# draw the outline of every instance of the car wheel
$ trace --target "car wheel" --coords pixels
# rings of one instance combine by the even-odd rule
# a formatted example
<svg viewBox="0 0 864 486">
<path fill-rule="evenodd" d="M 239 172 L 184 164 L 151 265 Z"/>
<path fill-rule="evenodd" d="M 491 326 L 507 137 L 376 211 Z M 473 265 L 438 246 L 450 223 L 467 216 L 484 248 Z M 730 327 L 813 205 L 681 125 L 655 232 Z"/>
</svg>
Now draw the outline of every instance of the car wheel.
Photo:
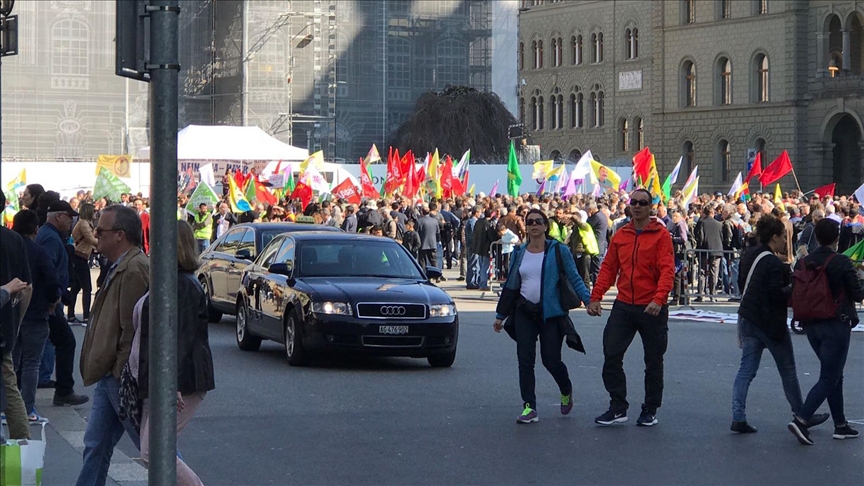
<svg viewBox="0 0 864 486">
<path fill-rule="evenodd" d="M 456 356 L 456 352 L 455 348 L 452 352 L 444 354 L 439 354 L 426 357 L 431 367 L 440 368 L 448 368 L 452 366 L 455 360 Z"/>
<path fill-rule="evenodd" d="M 284 334 L 285 336 L 286 357 L 290 366 L 304 366 L 308 361 L 308 356 L 302 342 L 302 338 L 299 332 L 299 320 L 294 312 L 291 312 L 286 321 Z"/>
<path fill-rule="evenodd" d="M 211 301 L 211 294 L 208 283 L 206 278 L 201 278 L 200 282 L 204 290 L 205 297 L 208 314 L 208 322 L 212 323 L 216 323 L 220 322 L 223 316 L 223 313 L 213 308 Z"/>
<path fill-rule="evenodd" d="M 237 306 L 236 323 L 236 338 L 238 346 L 241 350 L 248 351 L 256 351 L 260 348 L 261 342 L 261 338 L 251 335 L 248 329 L 248 310 L 246 304 L 242 302 Z"/>
</svg>

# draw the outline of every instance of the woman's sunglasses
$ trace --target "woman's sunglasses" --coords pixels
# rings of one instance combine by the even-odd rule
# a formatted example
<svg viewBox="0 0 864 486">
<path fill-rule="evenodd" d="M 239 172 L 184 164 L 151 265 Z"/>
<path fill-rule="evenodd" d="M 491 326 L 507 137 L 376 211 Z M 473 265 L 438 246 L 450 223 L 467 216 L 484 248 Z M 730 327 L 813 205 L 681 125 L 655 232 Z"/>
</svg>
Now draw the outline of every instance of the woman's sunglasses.
<svg viewBox="0 0 864 486">
<path fill-rule="evenodd" d="M 650 205 L 651 203 L 650 201 L 638 199 L 630 199 L 629 204 L 632 206 L 637 206 L 646 207 Z"/>
<path fill-rule="evenodd" d="M 536 218 L 526 219 L 526 226 L 536 226 L 534 225 L 540 226 L 545 224 L 543 220 L 544 219 Z"/>
</svg>

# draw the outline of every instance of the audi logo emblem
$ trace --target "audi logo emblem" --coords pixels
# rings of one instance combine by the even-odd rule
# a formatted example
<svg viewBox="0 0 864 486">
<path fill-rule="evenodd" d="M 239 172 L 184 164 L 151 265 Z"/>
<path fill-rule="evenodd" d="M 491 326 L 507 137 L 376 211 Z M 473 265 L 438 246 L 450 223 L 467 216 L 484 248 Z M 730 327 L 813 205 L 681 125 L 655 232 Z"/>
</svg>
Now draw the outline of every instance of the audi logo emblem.
<svg viewBox="0 0 864 486">
<path fill-rule="evenodd" d="M 388 316 L 393 317 L 406 315 L 407 309 L 403 306 L 381 306 L 380 311 L 381 316 Z"/>
</svg>

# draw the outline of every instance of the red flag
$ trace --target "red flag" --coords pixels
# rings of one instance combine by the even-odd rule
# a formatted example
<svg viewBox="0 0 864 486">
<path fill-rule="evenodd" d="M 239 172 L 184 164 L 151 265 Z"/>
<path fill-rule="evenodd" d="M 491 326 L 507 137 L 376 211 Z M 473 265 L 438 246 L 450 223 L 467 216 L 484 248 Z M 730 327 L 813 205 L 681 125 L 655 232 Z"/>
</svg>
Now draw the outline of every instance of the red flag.
<svg viewBox="0 0 864 486">
<path fill-rule="evenodd" d="M 234 178 L 238 188 L 242 190 L 246 187 L 247 177 L 243 175 L 241 171 L 237 169 L 234 174 Z"/>
<path fill-rule="evenodd" d="M 403 182 L 404 175 L 402 173 L 401 161 L 399 157 L 398 149 L 396 149 L 394 153 L 393 151 L 388 158 L 385 186 L 384 192 L 391 195 Z"/>
<path fill-rule="evenodd" d="M 291 194 L 290 199 L 300 199 L 302 206 L 302 208 L 305 212 L 305 209 L 311 201 L 313 196 L 313 192 L 311 188 L 305 184 L 301 182 L 297 182 L 294 190 Z"/>
<path fill-rule="evenodd" d="M 831 196 L 833 198 L 835 191 L 836 183 L 830 183 L 832 184 L 825 185 L 815 189 L 814 192 L 821 200 L 827 196 Z"/>
<path fill-rule="evenodd" d="M 410 149 L 406 153 L 401 160 L 401 170 L 404 178 L 405 178 L 407 184 L 407 179 L 411 173 L 413 175 L 413 168 L 415 161 L 413 153 Z"/>
<path fill-rule="evenodd" d="M 360 166 L 361 168 L 360 174 L 361 188 L 361 193 L 363 197 L 367 197 L 373 199 L 379 199 L 380 195 L 374 185 L 369 175 L 366 167 L 363 163 L 361 158 Z"/>
<path fill-rule="evenodd" d="M 352 204 L 361 204 L 361 197 L 356 187 L 350 179 L 346 178 L 332 190 L 332 193 L 335 197 L 343 199 Z"/>
<path fill-rule="evenodd" d="M 761 161 L 761 153 L 757 152 L 752 166 L 744 182 L 749 184 L 752 178 L 761 176 L 762 172 Z"/>
<path fill-rule="evenodd" d="M 442 193 L 444 197 L 451 197 L 453 192 L 453 178 L 452 173 L 453 169 L 453 165 L 451 157 L 447 154 L 440 178 L 440 184 L 442 189 Z"/>
<path fill-rule="evenodd" d="M 633 172 L 639 180 L 636 181 L 644 184 L 649 178 L 651 170 L 651 153 L 648 147 L 645 148 L 633 156 Z"/>
<path fill-rule="evenodd" d="M 403 192 L 403 195 L 409 198 L 413 198 L 417 190 L 417 186 L 415 184 L 415 163 L 413 154 L 410 150 L 402 159 L 403 165 L 403 174 L 405 174 L 405 184 Z"/>
<path fill-rule="evenodd" d="M 463 195 L 466 191 L 466 189 L 460 180 L 456 177 L 452 177 L 451 181 L 452 183 L 452 197 L 459 197 Z"/>
<path fill-rule="evenodd" d="M 464 178 L 461 182 L 462 187 L 463 189 L 462 194 L 466 193 L 470 187 L 468 183 L 469 182 L 469 178 L 470 170 L 466 170 L 465 173 Z"/>
<path fill-rule="evenodd" d="M 787 152 L 785 149 L 772 163 L 765 168 L 761 175 L 760 181 L 764 187 L 780 179 L 792 170 L 792 164 Z"/>
<path fill-rule="evenodd" d="M 271 193 L 269 191 L 263 183 L 254 180 L 250 182 L 255 184 L 255 188 L 256 198 L 259 202 L 270 204 L 272 206 L 277 204 L 277 198 Z"/>
<path fill-rule="evenodd" d="M 415 191 L 419 192 L 425 181 L 426 177 L 426 171 L 425 167 L 421 166 L 418 170 L 415 171 L 415 175 L 414 186 Z"/>
</svg>

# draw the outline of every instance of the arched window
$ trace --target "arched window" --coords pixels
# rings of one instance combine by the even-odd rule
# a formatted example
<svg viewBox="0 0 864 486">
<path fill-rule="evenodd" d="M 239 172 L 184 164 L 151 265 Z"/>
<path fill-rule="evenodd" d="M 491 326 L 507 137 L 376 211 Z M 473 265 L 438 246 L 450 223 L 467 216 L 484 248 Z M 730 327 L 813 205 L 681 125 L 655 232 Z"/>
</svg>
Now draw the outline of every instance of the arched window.
<svg viewBox="0 0 864 486">
<path fill-rule="evenodd" d="M 573 163 L 577 163 L 582 156 L 582 155 L 581 151 L 577 149 L 574 149 L 569 153 L 567 161 Z"/>
<path fill-rule="evenodd" d="M 767 157 L 766 142 L 763 138 L 758 138 L 755 142 L 755 147 L 756 153 L 760 154 L 761 163 L 763 168 L 767 165 L 768 161 Z M 749 166 L 748 169 L 749 172 Z"/>
<path fill-rule="evenodd" d="M 583 128 L 583 95 L 581 92 L 577 92 L 570 95 L 570 128 Z"/>
<path fill-rule="evenodd" d="M 625 57 L 627 59 L 636 59 L 638 56 L 638 29 L 634 28 L 630 29 L 628 28 L 625 32 L 625 50 L 626 48 Z"/>
<path fill-rule="evenodd" d="M 862 20 L 864 17 L 860 12 L 855 12 L 849 22 L 850 50 L 850 64 L 849 68 L 854 74 L 862 74 L 862 64 L 864 64 L 864 59 L 862 59 L 862 52 L 864 52 L 864 28 L 862 28 Z"/>
<path fill-rule="evenodd" d="M 758 54 L 754 59 L 754 77 L 755 83 L 754 102 L 769 102 L 769 64 L 768 57 L 764 54 Z"/>
<path fill-rule="evenodd" d="M 538 52 L 538 41 L 534 40 L 533 42 L 532 40 L 532 68 L 537 70 L 539 66 L 538 61 L 539 57 Z"/>
<path fill-rule="evenodd" d="M 591 113 L 591 127 L 602 127 L 604 124 L 604 93 L 600 90 L 599 85 L 595 85 L 591 95 L 591 102 L 592 106 Z"/>
<path fill-rule="evenodd" d="M 604 94 L 602 91 L 598 93 L 598 127 L 604 126 L 605 122 L 605 99 Z"/>
<path fill-rule="evenodd" d="M 51 28 L 51 74 L 67 76 L 88 76 L 90 61 L 90 37 L 89 27 L 82 21 L 71 19 L 57 21 Z"/>
<path fill-rule="evenodd" d="M 590 95 L 590 102 L 591 106 L 590 115 L 590 127 L 597 127 L 597 93 L 593 92 Z"/>
<path fill-rule="evenodd" d="M 732 105 L 732 65 L 730 60 L 726 57 L 722 57 L 718 60 L 717 67 L 717 84 L 718 88 L 716 104 L 725 105 Z"/>
<path fill-rule="evenodd" d="M 563 117 L 564 112 L 563 103 L 564 99 L 562 94 L 560 93 L 560 89 L 556 88 L 553 97 L 556 99 L 554 116 L 555 120 L 555 129 L 563 129 Z"/>
<path fill-rule="evenodd" d="M 696 68 L 694 62 L 688 60 L 683 63 L 681 71 L 681 83 L 682 105 L 685 107 L 692 107 L 696 106 Z"/>
<path fill-rule="evenodd" d="M 629 134 L 629 123 L 627 119 L 621 119 L 619 122 L 619 150 L 626 153 L 630 151 Z"/>
<path fill-rule="evenodd" d="M 543 41 L 538 39 L 537 60 L 538 69 L 542 69 L 543 67 Z"/>
<path fill-rule="evenodd" d="M 563 41 L 562 37 L 552 38 L 553 58 L 553 67 L 560 67 L 563 63 Z"/>
<path fill-rule="evenodd" d="M 695 156 L 694 147 L 693 143 L 689 140 L 683 142 L 681 155 L 683 162 L 683 168 L 685 168 L 687 175 L 691 173 L 694 167 Z"/>
<path fill-rule="evenodd" d="M 538 118 L 539 113 L 537 105 L 538 101 L 537 97 L 531 97 L 531 107 L 532 119 L 531 126 L 534 131 L 538 130 L 539 124 L 539 116 Z"/>
<path fill-rule="evenodd" d="M 681 0 L 682 8 L 682 23 L 687 24 L 691 24 L 696 22 L 695 9 L 695 0 Z"/>
<path fill-rule="evenodd" d="M 537 116 L 538 120 L 538 130 L 544 130 L 544 99 L 541 95 L 538 99 L 537 106 L 538 112 Z"/>
<path fill-rule="evenodd" d="M 554 93 L 550 96 L 549 103 L 550 127 L 550 129 L 555 130 L 558 128 L 557 123 L 557 111 L 558 113 L 557 106 L 557 97 Z"/>
<path fill-rule="evenodd" d="M 519 122 L 523 124 L 525 123 L 525 100 L 522 96 L 519 99 L 519 109 L 518 107 Z"/>
<path fill-rule="evenodd" d="M 404 68 L 411 65 L 411 43 L 406 39 L 392 36 L 388 38 L 387 55 L 387 64 L 388 62 L 387 77 L 388 87 L 397 88 L 410 88 L 410 70 Z M 447 55 L 458 55 L 458 50 L 454 50 L 449 46 L 445 46 L 444 49 L 448 49 Z M 442 42 L 438 48 L 440 53 L 442 53 Z M 445 78 L 449 82 L 453 83 L 458 81 Z M 451 69 L 451 73 L 455 72 Z"/>
<path fill-rule="evenodd" d="M 603 33 L 595 33 L 591 35 L 592 59 L 592 63 L 601 63 L 603 60 Z"/>
<path fill-rule="evenodd" d="M 523 71 L 524 67 L 524 59 L 525 49 L 524 42 L 520 42 L 519 44 L 518 63 L 518 69 Z"/>
<path fill-rule="evenodd" d="M 635 150 L 643 150 L 645 145 L 644 140 L 644 122 L 641 117 L 637 117 L 634 121 L 634 125 L 636 130 L 636 145 Z"/>
<path fill-rule="evenodd" d="M 729 141 L 722 139 L 718 142 L 717 149 L 717 159 L 720 170 L 721 180 L 723 182 L 729 182 L 730 180 L 732 170 L 731 161 L 731 151 Z"/>
<path fill-rule="evenodd" d="M 557 163 L 561 162 L 562 158 L 561 152 L 558 150 L 553 150 L 550 154 L 550 159 L 552 159 L 557 165 Z"/>
<path fill-rule="evenodd" d="M 719 19 L 724 20 L 731 18 L 731 12 L 732 0 L 721 0 L 718 2 L 719 14 Z"/>
<path fill-rule="evenodd" d="M 579 35 L 571 37 L 571 45 L 572 54 L 571 65 L 581 65 L 583 62 L 583 39 L 582 35 Z"/>
</svg>

